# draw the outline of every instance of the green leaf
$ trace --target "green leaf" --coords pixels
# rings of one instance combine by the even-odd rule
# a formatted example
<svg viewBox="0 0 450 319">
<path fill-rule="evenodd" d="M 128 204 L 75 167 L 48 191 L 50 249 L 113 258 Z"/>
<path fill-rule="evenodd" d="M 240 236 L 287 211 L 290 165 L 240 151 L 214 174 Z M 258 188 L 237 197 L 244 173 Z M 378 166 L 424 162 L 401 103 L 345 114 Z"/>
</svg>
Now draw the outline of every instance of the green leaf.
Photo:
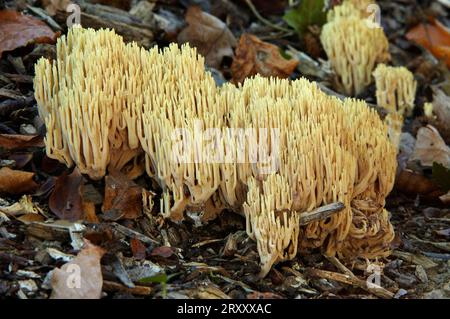
<svg viewBox="0 0 450 319">
<path fill-rule="evenodd" d="M 442 189 L 443 191 L 448 192 L 450 189 L 450 169 L 446 168 L 446 167 L 439 163 L 434 162 L 432 168 L 432 176 L 433 178 Z"/>
<path fill-rule="evenodd" d="M 311 25 L 315 25 L 322 26 L 326 21 L 326 13 L 324 9 L 325 0 L 302 0 L 298 6 L 291 9 L 287 11 L 283 17 L 287 24 L 296 30 L 301 37 L 307 31 L 307 27 Z"/>
<path fill-rule="evenodd" d="M 168 277 L 165 273 L 161 273 L 154 276 L 142 278 L 137 282 L 142 283 L 157 283 L 164 284 L 167 282 L 168 278 Z"/>
</svg>

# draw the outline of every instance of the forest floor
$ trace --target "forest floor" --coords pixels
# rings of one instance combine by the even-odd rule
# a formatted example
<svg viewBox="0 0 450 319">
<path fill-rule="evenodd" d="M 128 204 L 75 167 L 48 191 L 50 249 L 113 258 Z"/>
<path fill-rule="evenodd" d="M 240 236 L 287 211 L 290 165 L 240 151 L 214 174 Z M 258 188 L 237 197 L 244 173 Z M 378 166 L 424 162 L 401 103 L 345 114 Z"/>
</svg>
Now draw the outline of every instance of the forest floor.
<svg viewBox="0 0 450 319">
<path fill-rule="evenodd" d="M 449 57 L 440 60 L 439 49 L 450 50 L 449 1 L 420 1 L 416 0 L 378 1 L 381 11 L 381 23 L 389 39 L 393 65 L 406 67 L 413 72 L 418 84 L 414 113 L 406 118 L 401 140 L 397 180 L 393 191 L 386 201 L 396 233 L 390 257 L 372 261 L 359 260 L 347 268 L 334 258 L 327 258 L 318 249 L 289 261 L 277 264 L 265 279 L 258 278 L 259 259 L 255 243 L 246 236 L 244 217 L 233 213 L 224 213 L 206 225 L 199 225 L 189 217 L 180 225 L 164 220 L 155 212 L 142 211 L 141 187 L 155 191 L 155 203 L 159 203 L 160 192 L 147 176 L 132 182 L 113 175 L 101 181 L 93 181 L 47 157 L 43 141 L 46 127 L 39 117 L 33 89 L 34 64 L 40 57 L 55 58 L 57 35 L 67 33 L 67 20 L 71 15 L 64 10 L 69 3 L 77 3 L 81 8 L 81 22 L 84 27 L 113 27 L 128 41 L 136 41 L 145 47 L 164 46 L 171 42 L 192 42 L 205 57 L 207 65 L 219 84 L 228 81 L 238 82 L 262 70 L 268 75 L 296 78 L 303 76 L 318 82 L 326 90 L 340 97 L 319 39 L 321 18 L 312 6 L 306 15 L 296 3 L 291 14 L 300 21 L 309 21 L 309 25 L 286 23 L 282 18 L 289 5 L 288 1 L 168 0 L 140 1 L 124 0 L 104 1 L 34 0 L 0 1 L 0 142 L 0 298 L 49 298 L 54 284 L 49 273 L 74 259 L 87 238 L 93 245 L 85 252 L 88 258 L 101 258 L 101 275 L 91 273 L 90 282 L 102 285 L 103 297 L 114 298 L 450 298 L 450 222 L 449 193 L 450 168 L 444 165 L 422 166 L 409 160 L 419 130 L 430 125 L 436 128 L 435 141 L 442 149 L 429 148 L 429 156 L 449 156 L 450 128 L 450 86 Z M 376 104 L 374 84 L 357 96 L 384 113 Z M 269 54 L 268 60 L 254 61 L 248 52 L 257 48 Z M 444 111 L 430 117 L 425 114 L 424 105 L 428 102 Z M 417 44 L 417 26 L 424 26 L 429 32 L 422 36 L 425 48 Z M 239 39 L 246 32 L 258 38 L 240 44 Z M 5 10 L 21 12 L 32 18 L 28 19 Z M 378 289 L 366 284 L 368 280 L 382 287 Z M 101 211 L 107 201 L 112 209 Z M 209 15 L 217 17 L 212 23 Z M 83 218 L 75 220 L 80 212 Z"/>
</svg>

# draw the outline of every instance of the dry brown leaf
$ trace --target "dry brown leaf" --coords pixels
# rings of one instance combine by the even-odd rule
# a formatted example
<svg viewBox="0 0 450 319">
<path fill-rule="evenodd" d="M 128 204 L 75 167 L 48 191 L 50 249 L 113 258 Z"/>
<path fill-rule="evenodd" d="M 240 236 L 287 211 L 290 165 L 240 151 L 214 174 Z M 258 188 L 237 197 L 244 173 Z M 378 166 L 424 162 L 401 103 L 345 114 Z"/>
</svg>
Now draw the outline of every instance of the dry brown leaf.
<svg viewBox="0 0 450 319">
<path fill-rule="evenodd" d="M 37 135 L 27 135 L 7 134 L 0 134 L 0 147 L 10 150 L 25 148 L 30 147 L 45 147 L 42 136 Z"/>
<path fill-rule="evenodd" d="M 68 6 L 69 5 L 73 3 L 69 0 L 42 0 L 42 5 L 50 16 L 54 16 L 55 15 L 57 11 L 63 11 L 65 12 Z"/>
<path fill-rule="evenodd" d="M 142 188 L 132 181 L 125 175 L 119 172 L 112 172 L 105 178 L 105 194 L 102 209 L 105 218 L 109 220 L 130 219 L 134 219 L 142 215 Z"/>
<path fill-rule="evenodd" d="M 441 191 L 439 186 L 434 183 L 433 181 L 418 173 L 405 169 L 400 172 L 396 179 L 395 184 L 395 189 L 401 192 L 408 194 L 416 195 L 418 194 L 422 195 L 426 198 L 431 199 L 437 199 L 438 196 L 442 195 L 442 191 Z"/>
<path fill-rule="evenodd" d="M 81 196 L 82 192 L 82 188 L 84 181 L 83 177 L 76 167 L 72 173 L 68 176 L 66 172 L 61 175 L 56 181 L 54 189 L 49 199 L 49 207 L 52 212 L 61 219 L 72 221 L 80 220 L 83 216 L 83 201 Z"/>
<path fill-rule="evenodd" d="M 199 7 L 193 6 L 188 9 L 185 18 L 188 26 L 180 32 L 177 39 L 180 44 L 189 42 L 190 45 L 197 48 L 198 52 L 205 57 L 205 61 L 208 66 L 216 68 L 219 68 L 224 57 L 233 57 L 233 48 L 236 44 L 236 39 L 224 22 L 214 16 L 202 11 Z"/>
<path fill-rule="evenodd" d="M 27 172 L 19 170 L 14 170 L 7 167 L 2 167 L 4 168 L 0 168 L 0 193 L 14 194 L 13 195 L 29 193 L 33 192 L 39 186 L 33 179 L 35 174 L 31 172 Z"/>
<path fill-rule="evenodd" d="M 137 238 L 133 238 L 130 242 L 131 249 L 133 256 L 134 257 L 138 259 L 145 259 L 146 255 L 146 248 L 144 244 L 139 240 Z"/>
<path fill-rule="evenodd" d="M 236 56 L 233 61 L 231 69 L 233 76 L 233 82 L 238 83 L 243 82 L 245 78 L 252 76 L 258 73 L 265 77 L 273 76 L 283 78 L 289 77 L 295 69 L 299 62 L 297 59 L 285 59 L 280 53 L 280 49 L 275 45 L 262 41 L 253 35 L 246 33 L 241 36 L 238 47 L 236 50 Z"/>
<path fill-rule="evenodd" d="M 431 167 L 434 162 L 441 164 L 447 168 L 450 168 L 450 148 L 447 146 L 437 130 L 437 129 L 430 125 L 425 126 L 427 127 L 423 127 L 418 130 L 416 142 L 414 150 L 410 160 L 419 160 L 422 166 L 426 166 Z"/>
<path fill-rule="evenodd" d="M 450 30 L 443 25 L 438 20 L 434 19 L 429 23 L 422 23 L 418 25 L 413 28 L 406 34 L 406 38 L 415 42 L 421 45 L 431 51 L 438 59 L 443 59 L 450 68 Z"/>
<path fill-rule="evenodd" d="M 51 299 L 100 299 L 101 296 L 103 280 L 100 261 L 105 252 L 103 249 L 90 243 L 89 241 L 85 240 L 85 245 L 75 258 L 61 267 L 55 269 L 52 275 L 51 282 L 52 290 Z"/>
<path fill-rule="evenodd" d="M 30 16 L 23 15 L 17 11 L 9 10 L 0 10 L 0 57 L 4 51 L 10 51 L 25 46 L 30 43 L 54 43 L 59 34 L 52 31 L 45 23 L 38 19 Z"/>
</svg>

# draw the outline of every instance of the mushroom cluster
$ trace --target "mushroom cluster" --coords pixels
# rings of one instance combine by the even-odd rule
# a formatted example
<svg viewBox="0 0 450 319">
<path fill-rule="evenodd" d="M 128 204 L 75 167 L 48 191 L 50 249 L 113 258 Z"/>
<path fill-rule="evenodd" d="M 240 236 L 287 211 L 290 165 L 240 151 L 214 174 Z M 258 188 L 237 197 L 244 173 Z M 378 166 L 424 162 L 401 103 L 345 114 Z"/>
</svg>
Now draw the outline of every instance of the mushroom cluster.
<svg viewBox="0 0 450 319">
<path fill-rule="evenodd" d="M 322 246 L 326 254 L 349 258 L 357 256 L 368 258 L 383 256 L 389 253 L 389 244 L 393 237 L 393 230 L 384 206 L 386 197 L 393 187 L 396 165 L 396 148 L 389 140 L 387 125 L 362 101 L 351 99 L 343 101 L 325 94 L 315 84 L 303 79 L 293 81 L 255 76 L 238 87 L 229 84 L 217 88 L 210 73 L 205 71 L 203 58 L 187 45 L 180 48 L 174 44 L 163 50 L 155 48 L 148 51 L 123 42 L 113 31 L 97 31 L 75 28 L 58 41 L 57 61 L 40 60 L 36 67 L 35 87 L 39 110 L 47 125 L 46 149 L 50 156 L 68 165 L 75 165 L 92 178 L 101 178 L 109 167 L 122 170 L 129 165 L 140 167 L 139 154 L 145 153 L 145 171 L 162 187 L 161 209 L 163 216 L 176 221 L 182 220 L 185 213 L 198 214 L 204 220 L 210 220 L 223 210 L 231 210 L 246 216 L 248 236 L 256 240 L 264 277 L 274 263 L 294 257 L 298 252 Z M 298 214 L 338 201 L 345 205 L 344 209 L 325 220 L 300 226 Z"/>
<path fill-rule="evenodd" d="M 334 8 L 330 13 L 328 17 L 328 21 L 323 27 L 320 38 L 326 53 L 335 72 L 338 77 L 338 85 L 341 91 L 350 96 L 357 96 L 373 81 L 372 72 L 379 63 L 390 61 L 389 43 L 381 27 L 368 20 L 362 12 L 350 2 L 346 1 L 341 5 Z"/>
<path fill-rule="evenodd" d="M 407 116 L 411 115 L 413 110 L 417 84 L 412 73 L 406 67 L 394 67 L 383 64 L 379 64 L 373 74 L 375 79 L 377 104 L 385 108 L 391 112 L 396 113 L 402 116 Z"/>
</svg>

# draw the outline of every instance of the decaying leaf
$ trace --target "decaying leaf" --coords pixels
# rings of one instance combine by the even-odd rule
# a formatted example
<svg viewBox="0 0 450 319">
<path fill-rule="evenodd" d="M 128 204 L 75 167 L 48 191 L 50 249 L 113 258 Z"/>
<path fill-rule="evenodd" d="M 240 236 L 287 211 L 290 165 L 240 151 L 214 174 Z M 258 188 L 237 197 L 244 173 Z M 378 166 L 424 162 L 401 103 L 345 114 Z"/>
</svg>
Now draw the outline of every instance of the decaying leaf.
<svg viewBox="0 0 450 319">
<path fill-rule="evenodd" d="M 205 57 L 205 61 L 208 66 L 216 68 L 219 68 L 224 57 L 233 57 L 233 48 L 237 42 L 234 36 L 224 22 L 214 16 L 202 11 L 199 7 L 193 6 L 188 9 L 185 18 L 188 26 L 180 32 L 177 39 L 179 43 L 185 43 L 189 42 L 190 45 L 197 48 L 198 52 Z"/>
<path fill-rule="evenodd" d="M 395 183 L 395 187 L 397 190 L 407 194 L 415 195 L 419 194 L 425 197 L 430 198 L 436 198 L 442 194 L 442 192 L 439 187 L 433 181 L 418 173 L 405 169 L 398 174 Z"/>
<path fill-rule="evenodd" d="M 105 219 L 111 220 L 128 219 L 134 219 L 140 216 L 142 212 L 142 188 L 128 178 L 128 177 L 121 173 L 116 171 L 117 172 L 111 172 L 105 179 L 105 194 L 102 209 Z"/>
<path fill-rule="evenodd" d="M 262 41 L 255 36 L 247 33 L 246 33 L 241 36 L 238 47 L 236 50 L 236 55 L 231 68 L 233 76 L 233 82 L 238 83 L 243 82 L 245 78 L 252 76 L 259 73 L 260 74 L 267 77 L 272 76 L 283 78 L 289 77 L 295 69 L 299 62 L 296 58 L 288 59 L 282 56 L 278 47 L 272 44 Z"/>
<path fill-rule="evenodd" d="M 450 168 L 450 148 L 447 146 L 437 130 L 437 129 L 430 125 L 425 126 L 427 127 L 423 127 L 418 130 L 416 143 L 415 148 L 410 160 L 419 160 L 422 166 L 431 167 L 434 162 L 439 163 L 443 165 L 448 168 Z"/>
<path fill-rule="evenodd" d="M 406 39 L 414 41 L 419 44 L 431 51 L 438 59 L 443 59 L 450 68 L 450 30 L 443 25 L 438 20 L 434 19 L 429 23 L 422 23 L 414 27 L 406 33 Z"/>
<path fill-rule="evenodd" d="M 131 249 L 133 256 L 134 257 L 138 259 L 145 259 L 146 255 L 146 248 L 144 244 L 139 240 L 137 238 L 133 238 L 130 242 Z"/>
<path fill-rule="evenodd" d="M 83 177 L 77 168 L 70 174 L 64 173 L 56 180 L 55 187 L 49 199 L 49 207 L 51 211 L 61 219 L 72 221 L 80 220 L 83 216 L 83 202 L 81 194 L 82 186 L 84 181 Z"/>
<path fill-rule="evenodd" d="M 19 170 L 14 170 L 7 167 L 2 167 L 4 168 L 0 168 L 0 193 L 15 194 L 13 195 L 20 194 L 31 193 L 39 186 L 33 179 L 35 174 L 31 172 L 27 172 Z"/>
<path fill-rule="evenodd" d="M 45 147 L 42 136 L 37 135 L 27 135 L 5 134 L 0 134 L 0 147 L 10 150 L 20 149 L 24 148 L 33 147 Z"/>
<path fill-rule="evenodd" d="M 51 299 L 99 299 L 101 295 L 103 280 L 100 262 L 101 258 L 105 252 L 103 249 L 90 243 L 89 241 L 85 240 L 85 245 L 75 258 L 61 267 L 54 270 L 52 275 L 51 282 L 52 292 Z"/>
<path fill-rule="evenodd" d="M 175 251 L 172 247 L 162 246 L 161 247 L 157 247 L 151 251 L 151 256 L 157 256 L 165 258 L 168 258 L 172 256 L 175 252 Z"/>
<path fill-rule="evenodd" d="M 24 15 L 16 11 L 10 10 L 0 10 L 0 58 L 3 52 L 13 50 L 17 48 L 25 46 L 30 43 L 54 43 L 59 34 L 53 32 L 45 23 L 38 19 L 33 17 Z"/>
</svg>

